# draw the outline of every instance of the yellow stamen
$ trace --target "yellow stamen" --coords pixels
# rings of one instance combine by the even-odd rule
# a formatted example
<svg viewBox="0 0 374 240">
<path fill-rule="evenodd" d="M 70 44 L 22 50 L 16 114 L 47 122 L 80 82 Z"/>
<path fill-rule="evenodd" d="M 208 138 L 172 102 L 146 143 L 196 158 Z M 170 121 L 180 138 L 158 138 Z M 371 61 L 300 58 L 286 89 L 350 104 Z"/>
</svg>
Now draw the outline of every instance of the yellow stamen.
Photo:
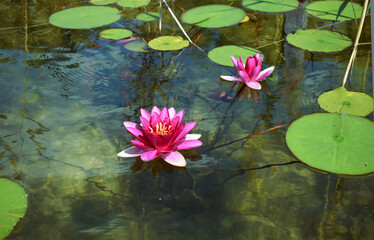
<svg viewBox="0 0 374 240">
<path fill-rule="evenodd" d="M 161 136 L 165 136 L 170 133 L 171 129 L 172 126 L 170 125 L 166 125 L 168 124 L 160 122 L 156 124 L 155 129 L 155 130 L 150 126 L 149 128 L 151 133 L 156 134 Z"/>
</svg>

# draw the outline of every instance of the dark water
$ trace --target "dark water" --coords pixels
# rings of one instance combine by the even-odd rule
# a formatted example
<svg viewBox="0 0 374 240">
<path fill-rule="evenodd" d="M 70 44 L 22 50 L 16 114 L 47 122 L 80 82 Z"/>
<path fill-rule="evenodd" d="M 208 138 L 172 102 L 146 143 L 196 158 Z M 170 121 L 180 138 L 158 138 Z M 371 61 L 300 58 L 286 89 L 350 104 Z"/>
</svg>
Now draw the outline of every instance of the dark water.
<svg viewBox="0 0 374 240">
<path fill-rule="evenodd" d="M 206 52 L 188 47 L 184 51 L 137 53 L 124 49 L 124 43 L 99 39 L 98 33 L 102 28 L 91 30 L 69 30 L 59 29 L 48 24 L 48 16 L 65 7 L 88 5 L 87 1 L 1 1 L 0 6 L 1 19 L 0 26 L 0 130 L 0 176 L 20 182 L 30 194 L 28 213 L 8 239 L 268 239 L 374 239 L 374 176 L 348 177 L 325 173 L 309 168 L 298 161 L 287 148 L 284 139 L 287 127 L 282 127 L 241 141 L 231 142 L 252 133 L 286 124 L 308 113 L 322 111 L 316 102 L 317 97 L 322 93 L 340 86 L 351 51 L 347 49 L 335 54 L 312 54 L 288 45 L 284 40 L 286 33 L 298 28 L 318 28 L 331 23 L 307 17 L 302 10 L 283 14 L 264 14 L 251 12 L 251 21 L 231 28 L 203 31 L 198 43 Z M 146 165 L 135 159 L 117 159 L 116 153 L 130 146 L 131 135 L 125 131 L 122 121 L 139 121 L 140 108 L 151 109 L 153 105 L 173 107 L 186 110 L 185 121 L 199 122 L 192 132 L 202 134 L 203 146 L 194 151 L 184 152 L 193 161 L 187 160 L 187 168 L 175 168 L 158 160 Z M 220 81 L 219 76 L 233 74 L 235 69 L 216 65 L 205 56 L 207 52 L 215 47 L 229 44 L 241 44 L 258 48 L 265 54 L 264 67 L 276 66 L 274 73 L 266 80 L 272 92 L 270 96 L 262 92 L 259 101 L 234 99 L 236 90 L 231 90 L 229 82 Z M 372 93 L 370 45 L 361 45 L 347 89 Z M 157 36 L 157 23 L 144 24 L 132 18 L 143 9 L 123 10 L 124 17 L 119 23 L 147 41 Z M 182 35 L 166 10 L 162 35 Z M 334 29 L 354 39 L 357 28 L 356 22 L 337 24 Z M 185 10 L 203 3 L 187 1 L 177 1 L 173 8 L 178 17 Z M 361 42 L 370 42 L 370 21 L 366 21 Z M 157 1 L 153 1 L 147 10 L 157 10 Z M 201 33 L 193 28 L 188 34 L 196 37 Z M 207 3 L 228 3 L 225 1 L 203 1 Z"/>
</svg>

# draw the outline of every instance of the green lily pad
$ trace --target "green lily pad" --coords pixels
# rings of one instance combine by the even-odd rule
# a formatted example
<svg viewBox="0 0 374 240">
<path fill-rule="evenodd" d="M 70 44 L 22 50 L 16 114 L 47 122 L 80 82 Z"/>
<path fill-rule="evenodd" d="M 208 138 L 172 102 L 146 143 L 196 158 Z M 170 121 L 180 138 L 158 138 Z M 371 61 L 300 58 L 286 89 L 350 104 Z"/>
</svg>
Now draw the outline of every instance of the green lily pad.
<svg viewBox="0 0 374 240">
<path fill-rule="evenodd" d="M 133 32 L 127 29 L 115 28 L 113 28 L 111 29 L 104 30 L 100 32 L 100 37 L 107 39 L 116 40 L 127 38 L 131 37 Z"/>
<path fill-rule="evenodd" d="M 313 52 L 336 52 L 341 51 L 346 48 L 352 45 L 352 41 L 347 37 L 339 33 L 326 30 L 310 29 L 304 30 L 300 29 L 294 34 L 287 34 L 286 40 L 292 45 L 299 48 Z"/>
<path fill-rule="evenodd" d="M 186 40 L 183 40 L 183 38 L 179 36 L 163 36 L 156 38 L 149 41 L 148 46 L 153 49 L 163 51 L 178 50 L 188 46 L 189 44 L 190 43 Z"/>
<path fill-rule="evenodd" d="M 90 4 L 91 3 L 95 5 L 107 5 L 112 4 L 117 2 L 119 0 L 90 0 Z"/>
<path fill-rule="evenodd" d="M 374 171 L 374 123 L 365 118 L 344 114 L 340 115 L 336 113 L 316 113 L 304 116 L 292 123 L 288 129 L 286 136 L 286 141 L 289 148 L 297 158 L 308 165 L 315 168 L 334 173 L 352 175 L 360 175 L 370 173 Z"/>
<path fill-rule="evenodd" d="M 245 17 L 245 11 L 239 8 L 233 7 L 226 5 L 221 5 L 216 4 L 212 5 L 208 5 L 194 8 L 187 11 L 183 14 L 181 18 L 183 22 L 200 27 L 205 28 L 219 28 L 232 26 L 240 23 Z"/>
<path fill-rule="evenodd" d="M 147 22 L 154 21 L 158 20 L 160 17 L 160 16 L 159 12 L 145 12 L 138 14 L 135 18 L 141 21 Z"/>
<path fill-rule="evenodd" d="M 146 53 L 149 52 L 147 48 L 148 47 L 147 43 L 146 43 L 142 41 L 133 41 L 124 45 L 125 48 L 131 51 L 140 52 Z"/>
<path fill-rule="evenodd" d="M 20 218 L 24 217 L 27 207 L 27 196 L 25 190 L 18 184 L 7 179 L 0 178 L 0 239 L 2 239 L 9 235 Z"/>
<path fill-rule="evenodd" d="M 373 111 L 373 98 L 370 96 L 364 93 L 347 91 L 344 87 L 339 87 L 339 88 L 326 92 L 322 94 L 318 97 L 318 102 L 321 108 L 331 113 L 342 113 L 344 112 L 352 115 L 359 116 L 365 116 L 369 114 Z"/>
<path fill-rule="evenodd" d="M 248 8 L 248 9 L 257 11 L 266 12 L 285 12 L 293 10 L 297 8 L 299 4 L 300 3 L 296 0 L 243 0 L 242 4 L 244 8 Z"/>
<path fill-rule="evenodd" d="M 136 8 L 148 5 L 150 2 L 150 0 L 120 0 L 116 3 L 120 6 L 126 8 Z"/>
<path fill-rule="evenodd" d="M 50 16 L 49 21 L 52 25 L 62 28 L 71 29 L 86 29 L 98 27 L 110 24 L 115 22 L 119 20 L 121 16 L 120 12 L 115 8 L 103 6 L 84 6 L 80 7 L 76 7 L 63 10 L 55 13 Z"/>
<path fill-rule="evenodd" d="M 261 54 L 261 57 L 264 58 L 263 54 L 259 50 L 244 46 L 232 45 L 225 45 L 227 46 L 223 46 L 215 48 L 208 52 L 208 58 L 214 62 L 221 65 L 233 67 L 233 64 L 231 60 L 231 56 L 235 56 L 238 60 L 242 56 L 244 63 L 246 60 L 249 56 L 253 56 L 258 53 Z"/>
<path fill-rule="evenodd" d="M 358 4 L 347 1 L 316 1 L 306 6 L 306 12 L 311 15 L 321 19 L 327 20 L 338 21 L 344 21 L 358 19 L 361 17 L 362 10 L 362 6 Z"/>
</svg>

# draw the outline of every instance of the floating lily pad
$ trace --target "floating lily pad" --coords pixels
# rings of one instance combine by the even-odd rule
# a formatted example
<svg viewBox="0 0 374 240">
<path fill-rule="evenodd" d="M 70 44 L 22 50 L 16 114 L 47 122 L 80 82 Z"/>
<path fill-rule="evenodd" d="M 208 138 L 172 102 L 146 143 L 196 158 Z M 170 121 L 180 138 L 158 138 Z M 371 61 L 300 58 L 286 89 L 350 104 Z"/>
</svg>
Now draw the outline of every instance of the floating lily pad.
<svg viewBox="0 0 374 240">
<path fill-rule="evenodd" d="M 186 40 L 183 40 L 183 38 L 179 36 L 162 36 L 149 41 L 148 46 L 153 49 L 163 51 L 178 50 L 188 46 L 189 44 L 190 43 Z"/>
<path fill-rule="evenodd" d="M 347 91 L 343 86 L 338 88 L 324 93 L 319 96 L 318 101 L 319 105 L 325 110 L 331 113 L 337 112 L 338 113 L 342 113 L 344 112 L 352 115 L 361 116 L 365 116 L 373 111 L 373 98 L 370 96 L 364 93 Z"/>
<path fill-rule="evenodd" d="M 244 63 L 246 60 L 249 56 L 253 56 L 258 53 L 261 54 L 262 59 L 264 57 L 262 53 L 259 50 L 244 46 L 232 45 L 225 45 L 227 46 L 223 46 L 215 48 L 208 52 L 208 58 L 214 62 L 221 65 L 234 67 L 233 66 L 233 64 L 231 60 L 231 56 L 234 56 L 239 59 L 242 56 Z"/>
<path fill-rule="evenodd" d="M 117 2 L 119 0 L 90 0 L 90 4 L 91 3 L 95 5 L 107 5 L 112 4 Z"/>
<path fill-rule="evenodd" d="M 25 215 L 27 207 L 27 196 L 25 190 L 18 184 L 7 179 L 0 178 L 0 239 L 2 239 L 9 235 L 18 221 Z"/>
<path fill-rule="evenodd" d="M 240 23 L 245 17 L 245 11 L 239 8 L 233 7 L 226 5 L 207 5 L 205 6 L 197 7 L 189 10 L 184 13 L 181 18 L 185 23 L 198 26 L 204 28 L 219 28 L 232 26 Z"/>
<path fill-rule="evenodd" d="M 142 41 L 134 41 L 129 43 L 128 43 L 124 45 L 125 48 L 131 51 L 140 52 L 144 52 L 142 53 L 150 52 L 147 50 L 148 44 Z"/>
<path fill-rule="evenodd" d="M 296 0 L 243 0 L 242 4 L 244 8 L 246 8 L 257 11 L 266 12 L 285 12 L 293 10 L 297 8 L 299 4 L 300 3 Z"/>
<path fill-rule="evenodd" d="M 121 16 L 120 12 L 115 8 L 103 6 L 84 6 L 80 7 L 76 7 L 63 10 L 55 13 L 50 16 L 49 21 L 52 25 L 62 28 L 71 29 L 86 29 L 98 27 L 110 24 L 115 22 L 119 20 Z"/>
<path fill-rule="evenodd" d="M 344 21 L 358 19 L 361 17 L 362 10 L 362 6 L 358 4 L 347 1 L 316 1 L 306 6 L 306 12 L 311 15 L 321 19 L 327 20 L 338 21 Z"/>
<path fill-rule="evenodd" d="M 366 174 L 374 171 L 374 123 L 365 118 L 344 114 L 340 115 L 336 113 L 315 113 L 300 118 L 292 123 L 288 129 L 286 136 L 286 141 L 289 148 L 295 156 L 305 163 L 313 167 L 326 171 L 340 174 L 357 175 Z"/>
<path fill-rule="evenodd" d="M 304 30 L 300 29 L 294 34 L 287 34 L 286 40 L 292 45 L 299 48 L 313 52 L 336 52 L 341 51 L 346 48 L 352 45 L 352 41 L 347 37 L 339 33 L 326 30 L 310 29 Z"/>
<path fill-rule="evenodd" d="M 135 18 L 141 21 L 147 22 L 154 21 L 158 20 L 160 17 L 160 16 L 159 12 L 145 12 L 138 14 Z"/>
<path fill-rule="evenodd" d="M 128 38 L 132 36 L 132 32 L 130 30 L 126 29 L 116 28 L 112 28 L 114 29 L 109 29 L 101 31 L 100 33 L 100 37 L 107 39 L 116 40 L 127 38 Z"/>
<path fill-rule="evenodd" d="M 127 8 L 136 8 L 148 5 L 150 2 L 150 0 L 119 0 L 117 3 L 119 6 Z"/>
</svg>

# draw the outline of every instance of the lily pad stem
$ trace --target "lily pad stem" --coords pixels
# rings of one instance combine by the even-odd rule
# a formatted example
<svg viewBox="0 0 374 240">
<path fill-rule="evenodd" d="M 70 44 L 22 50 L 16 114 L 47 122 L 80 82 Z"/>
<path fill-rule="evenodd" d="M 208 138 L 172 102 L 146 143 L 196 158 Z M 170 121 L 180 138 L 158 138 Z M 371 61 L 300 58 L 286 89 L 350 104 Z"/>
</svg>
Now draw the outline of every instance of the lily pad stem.
<svg viewBox="0 0 374 240">
<path fill-rule="evenodd" d="M 164 3 L 168 9 L 170 13 L 183 33 L 191 44 L 193 45 L 203 52 L 205 51 L 202 49 L 194 43 L 192 41 L 187 34 L 180 23 L 179 22 L 177 18 L 174 14 L 173 12 L 165 0 L 163 0 Z"/>
<path fill-rule="evenodd" d="M 344 87 L 346 82 L 353 62 L 356 56 L 357 52 L 357 48 L 361 33 L 362 33 L 363 26 L 365 19 L 365 15 L 366 13 L 369 0 L 365 0 L 364 7 L 363 7 L 360 21 L 359 28 L 357 33 L 355 42 L 354 44 L 352 53 L 343 79 L 342 87 Z"/>
</svg>

